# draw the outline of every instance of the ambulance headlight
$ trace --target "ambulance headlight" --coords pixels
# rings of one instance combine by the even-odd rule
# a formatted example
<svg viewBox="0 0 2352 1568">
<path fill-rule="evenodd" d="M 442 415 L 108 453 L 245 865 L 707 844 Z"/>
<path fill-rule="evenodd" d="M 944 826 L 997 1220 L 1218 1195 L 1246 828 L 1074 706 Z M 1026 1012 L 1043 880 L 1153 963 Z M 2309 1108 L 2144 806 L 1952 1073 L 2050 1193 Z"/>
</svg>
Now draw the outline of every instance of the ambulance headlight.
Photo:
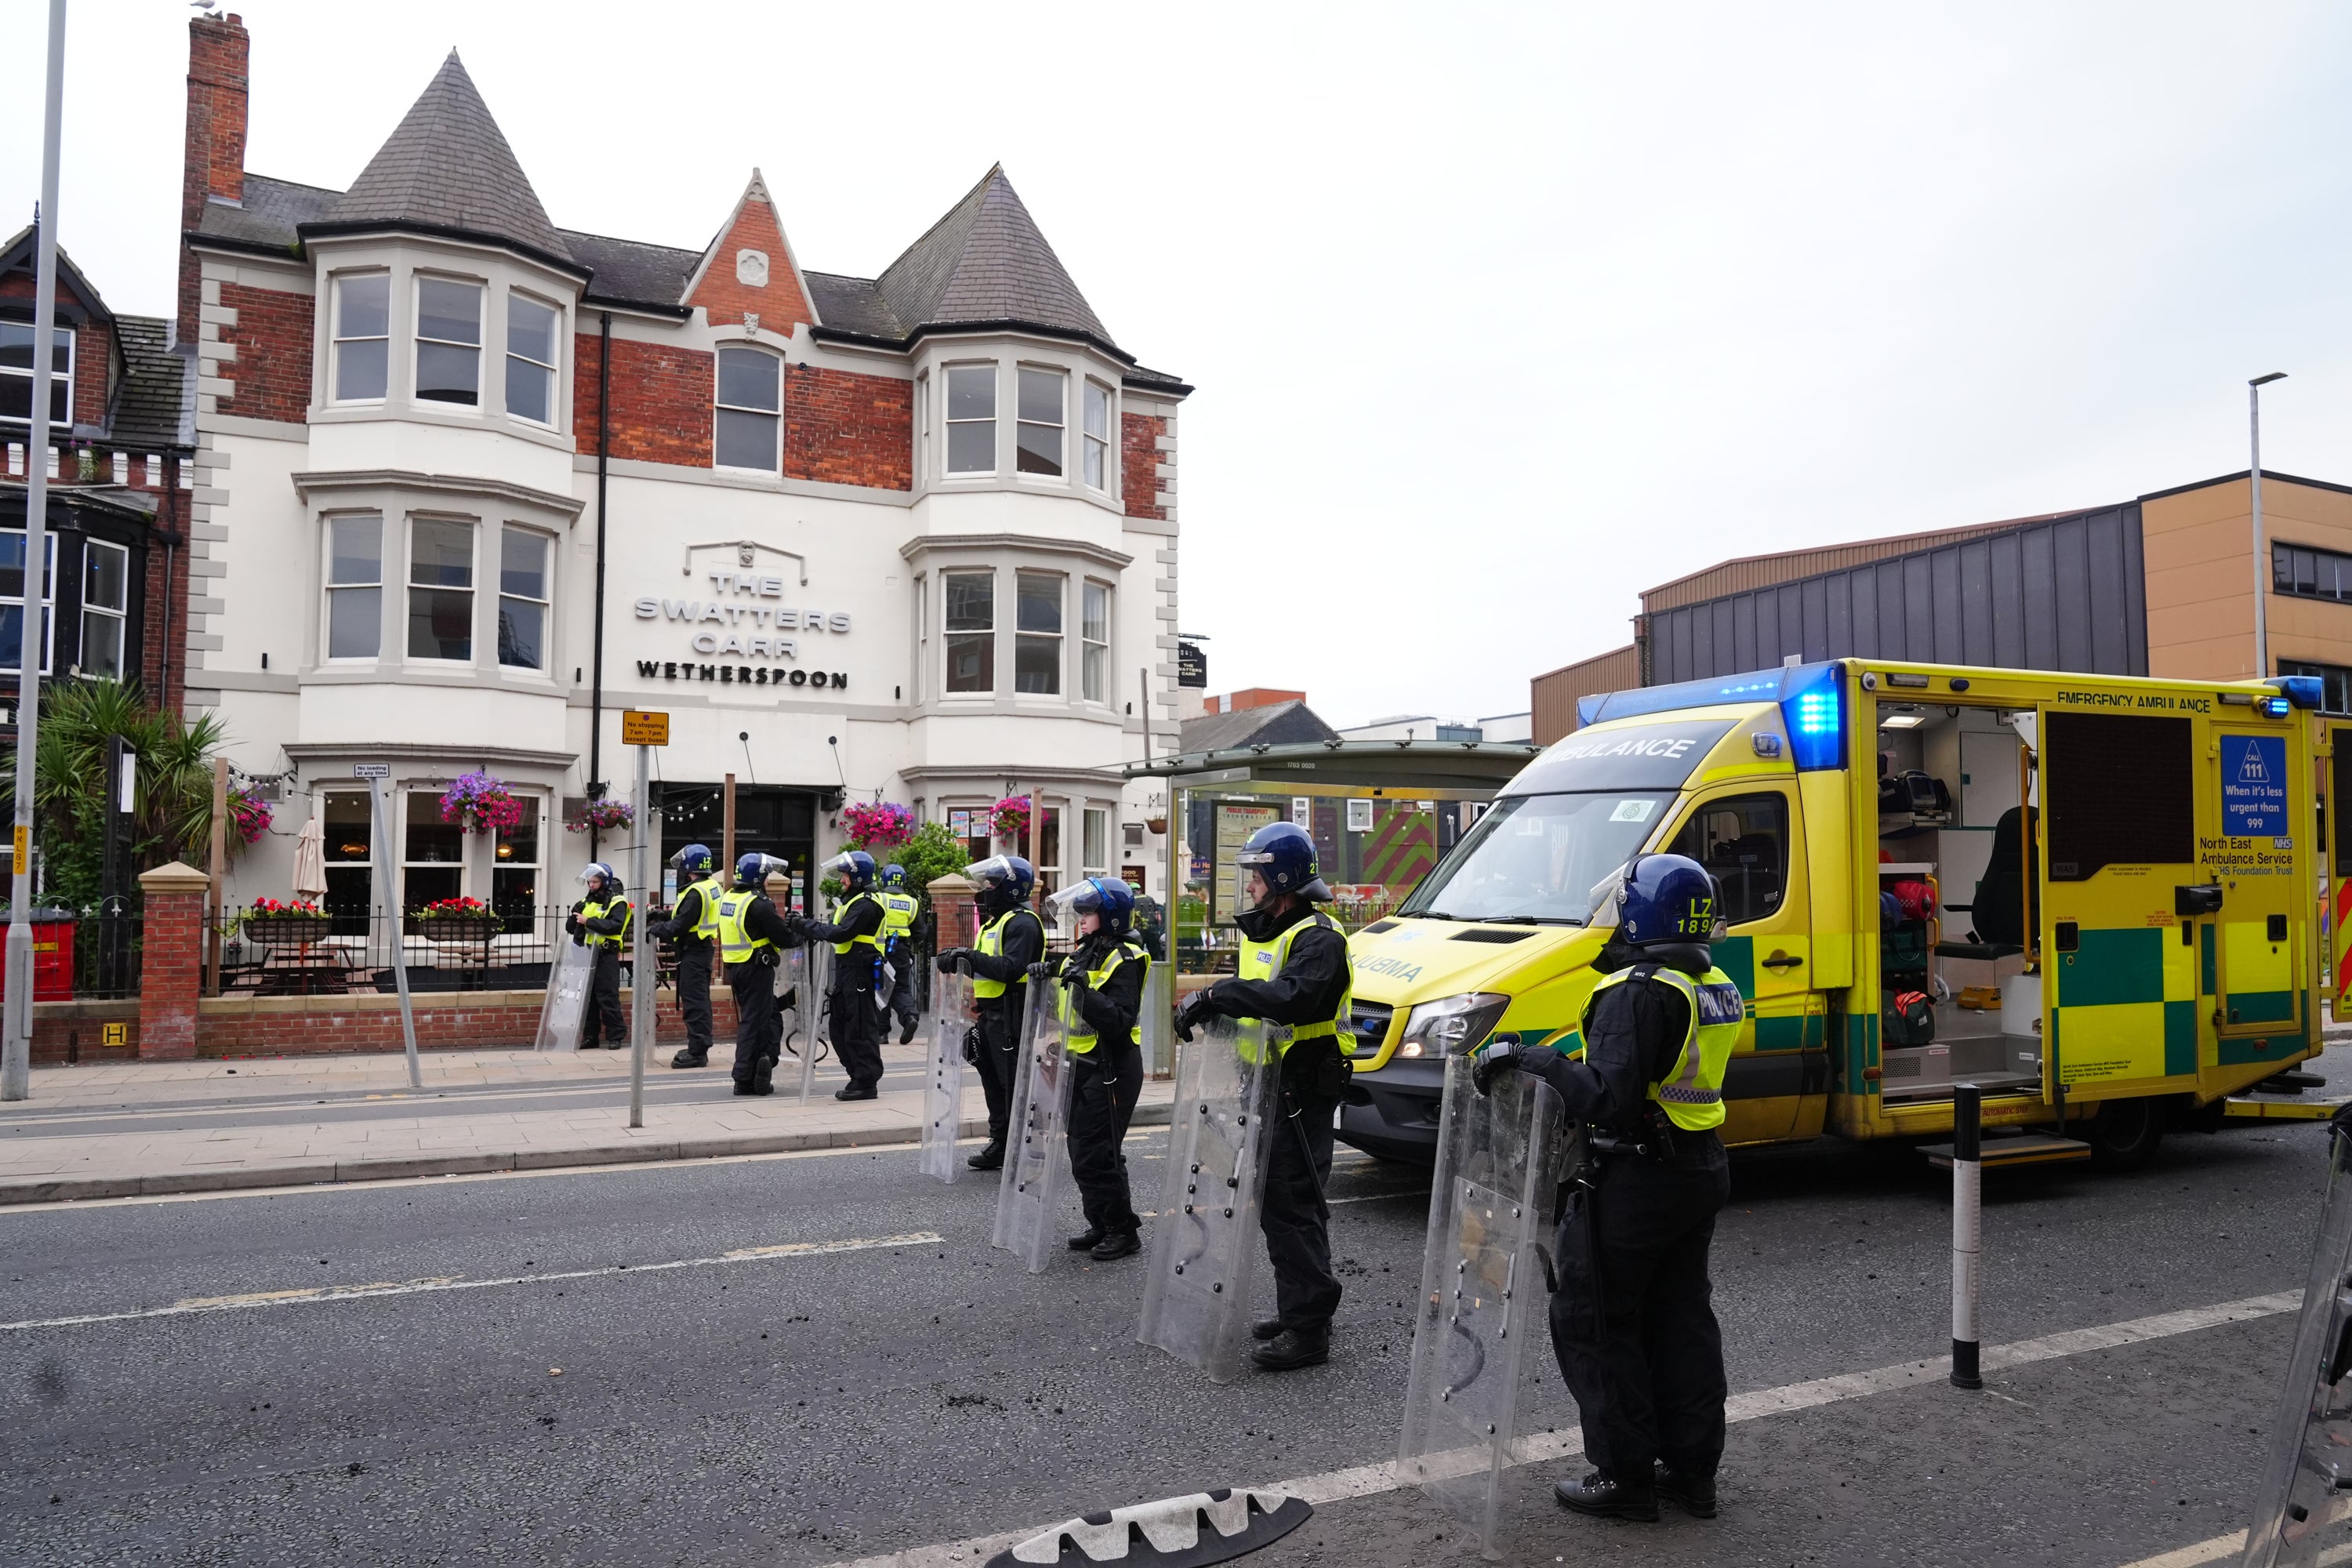
<svg viewBox="0 0 2352 1568">
<path fill-rule="evenodd" d="M 1406 1058 L 1462 1054 L 1483 1043 L 1507 1010 L 1511 998 L 1500 994 L 1465 993 L 1418 1005 L 1412 1009 L 1395 1055 Z"/>
</svg>

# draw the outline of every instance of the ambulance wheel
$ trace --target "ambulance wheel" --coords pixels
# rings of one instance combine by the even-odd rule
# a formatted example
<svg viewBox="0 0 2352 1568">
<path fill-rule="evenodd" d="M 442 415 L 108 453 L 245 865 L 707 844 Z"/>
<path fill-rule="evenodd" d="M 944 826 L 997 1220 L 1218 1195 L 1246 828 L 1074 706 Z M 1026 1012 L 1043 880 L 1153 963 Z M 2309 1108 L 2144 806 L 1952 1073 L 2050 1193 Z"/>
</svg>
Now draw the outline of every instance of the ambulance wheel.
<svg viewBox="0 0 2352 1568">
<path fill-rule="evenodd" d="M 2091 1160 L 2094 1167 L 2109 1172 L 2129 1172 L 2144 1167 L 2153 1156 L 2166 1130 L 2168 1105 L 2161 1098 L 2136 1098 L 2105 1102 L 2088 1123 L 2083 1136 L 2092 1150 Z"/>
</svg>

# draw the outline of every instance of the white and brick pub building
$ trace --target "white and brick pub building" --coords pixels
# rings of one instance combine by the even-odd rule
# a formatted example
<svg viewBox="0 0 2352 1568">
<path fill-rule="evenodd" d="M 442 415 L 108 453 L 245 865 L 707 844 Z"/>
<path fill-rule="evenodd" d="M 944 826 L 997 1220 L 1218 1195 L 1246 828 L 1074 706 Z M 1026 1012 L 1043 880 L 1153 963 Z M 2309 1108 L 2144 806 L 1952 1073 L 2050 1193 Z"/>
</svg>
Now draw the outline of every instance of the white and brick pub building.
<svg viewBox="0 0 2352 1568">
<path fill-rule="evenodd" d="M 464 893 L 520 912 L 570 900 L 591 840 L 561 828 L 603 789 L 625 799 L 635 766 L 618 734 L 624 708 L 667 710 L 662 850 L 718 838 L 719 781 L 738 779 L 738 841 L 808 868 L 837 845 L 843 801 L 886 799 L 966 828 L 985 854 L 985 809 L 1012 788 L 1038 801 L 1040 868 L 1049 880 L 1160 868 L 1166 857 L 1119 765 L 1175 741 L 1177 377 L 1143 367 L 1099 320 L 997 167 L 873 279 L 820 271 L 793 247 L 779 199 L 755 170 L 705 247 L 686 249 L 558 227 L 454 52 L 345 189 L 319 189 L 247 170 L 247 31 L 229 16 L 192 22 L 177 341 L 193 353 L 193 467 L 172 685 L 226 721 L 234 764 L 280 796 L 278 828 L 237 861 L 229 900 L 286 895 L 303 814 L 323 813 L 331 902 L 362 903 L 378 858 L 390 858 L 406 907 Z M 525 804 L 524 826 L 492 841 L 442 824 L 438 800 L 453 778 L 478 770 L 503 779 Z M 390 842 L 377 842 L 353 764 L 390 765 Z"/>
</svg>

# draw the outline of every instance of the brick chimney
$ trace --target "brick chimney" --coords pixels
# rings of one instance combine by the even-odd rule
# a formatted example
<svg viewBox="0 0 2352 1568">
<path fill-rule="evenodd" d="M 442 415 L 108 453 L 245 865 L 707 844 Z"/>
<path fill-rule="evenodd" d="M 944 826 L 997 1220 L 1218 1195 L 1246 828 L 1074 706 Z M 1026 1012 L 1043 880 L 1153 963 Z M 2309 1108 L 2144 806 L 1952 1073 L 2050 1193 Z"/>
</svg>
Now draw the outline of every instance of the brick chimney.
<svg viewBox="0 0 2352 1568">
<path fill-rule="evenodd" d="M 244 157 L 247 138 L 249 36 L 239 16 L 200 16 L 191 20 L 184 147 L 182 231 L 196 229 L 208 197 L 240 203 L 244 193 Z M 181 254 L 178 335 L 184 342 L 197 338 L 200 270 L 194 258 L 184 247 Z"/>
</svg>

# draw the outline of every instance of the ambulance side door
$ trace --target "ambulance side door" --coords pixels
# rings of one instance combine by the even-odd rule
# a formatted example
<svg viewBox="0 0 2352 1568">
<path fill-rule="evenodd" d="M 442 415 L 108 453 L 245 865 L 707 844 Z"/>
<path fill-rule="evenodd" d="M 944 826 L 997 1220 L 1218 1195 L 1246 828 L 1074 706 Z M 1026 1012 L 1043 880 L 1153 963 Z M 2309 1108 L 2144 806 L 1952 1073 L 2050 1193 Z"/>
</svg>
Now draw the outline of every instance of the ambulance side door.
<svg viewBox="0 0 2352 1568">
<path fill-rule="evenodd" d="M 1812 942 L 1801 815 L 1793 785 L 1744 781 L 1695 798 L 1664 847 L 1699 862 L 1717 879 L 1727 935 L 1712 946 L 1715 962 L 1738 986 L 1750 1006 L 1725 1084 L 1727 1117 L 1721 1134 L 1727 1144 L 1768 1141 L 1816 1132 L 1827 1101 L 1826 1003 L 1811 978 Z"/>
</svg>

